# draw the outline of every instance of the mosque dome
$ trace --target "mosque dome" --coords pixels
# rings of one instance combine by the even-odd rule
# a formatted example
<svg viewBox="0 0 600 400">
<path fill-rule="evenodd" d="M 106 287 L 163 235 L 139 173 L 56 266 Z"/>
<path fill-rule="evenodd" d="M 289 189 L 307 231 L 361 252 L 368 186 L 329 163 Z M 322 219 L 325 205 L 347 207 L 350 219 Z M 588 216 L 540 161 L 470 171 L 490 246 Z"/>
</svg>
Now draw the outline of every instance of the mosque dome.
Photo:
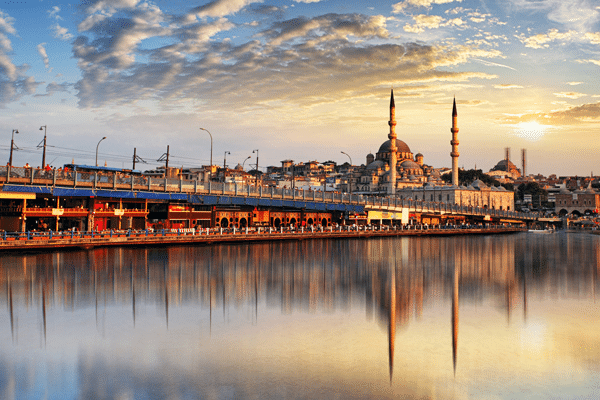
<svg viewBox="0 0 600 400">
<path fill-rule="evenodd" d="M 406 143 L 398 139 L 396 139 L 396 143 L 397 151 L 400 152 L 411 153 L 410 149 Z M 378 151 L 378 153 L 385 153 L 390 152 L 391 146 L 391 140 L 387 140 L 387 141 L 383 143 L 380 147 Z"/>
<path fill-rule="evenodd" d="M 380 168 L 384 170 L 387 164 L 384 161 L 380 160 L 375 160 L 367 165 L 366 169 L 369 170 L 374 170 Z"/>
<path fill-rule="evenodd" d="M 503 159 L 498 162 L 490 171 L 490 172 L 495 171 L 506 171 L 510 173 L 516 174 L 516 176 L 520 176 L 520 171 L 514 163 L 513 163 L 509 160 Z M 508 169 L 507 167 L 508 164 Z"/>
<path fill-rule="evenodd" d="M 413 161 L 409 160 L 406 160 L 401 163 L 400 164 L 401 167 L 407 169 L 419 169 L 421 168 L 420 165 Z"/>
</svg>

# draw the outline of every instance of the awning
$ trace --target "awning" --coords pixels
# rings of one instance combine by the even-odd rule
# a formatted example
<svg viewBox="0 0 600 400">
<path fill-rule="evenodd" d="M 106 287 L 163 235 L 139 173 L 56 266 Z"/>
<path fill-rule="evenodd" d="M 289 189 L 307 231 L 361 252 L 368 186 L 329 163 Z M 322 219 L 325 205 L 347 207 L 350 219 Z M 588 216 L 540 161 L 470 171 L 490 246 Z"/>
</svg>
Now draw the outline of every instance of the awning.
<svg viewBox="0 0 600 400">
<path fill-rule="evenodd" d="M 96 195 L 94 191 L 90 189 L 67 188 L 59 188 L 55 187 L 53 191 L 53 195 L 57 197 L 93 197 Z"/>
<path fill-rule="evenodd" d="M 130 191 L 101 190 L 97 190 L 96 192 L 96 196 L 100 197 L 115 198 L 127 198 L 131 199 L 135 198 L 135 196 L 134 192 Z"/>
<path fill-rule="evenodd" d="M 170 196 L 168 193 L 150 192 L 137 192 L 136 194 L 136 198 L 141 199 L 166 200 L 170 200 Z"/>
<path fill-rule="evenodd" d="M 40 186 L 32 186 L 12 185 L 3 185 L 2 190 L 4 192 L 10 192 L 29 193 L 33 193 L 52 194 L 51 188 Z"/>
</svg>

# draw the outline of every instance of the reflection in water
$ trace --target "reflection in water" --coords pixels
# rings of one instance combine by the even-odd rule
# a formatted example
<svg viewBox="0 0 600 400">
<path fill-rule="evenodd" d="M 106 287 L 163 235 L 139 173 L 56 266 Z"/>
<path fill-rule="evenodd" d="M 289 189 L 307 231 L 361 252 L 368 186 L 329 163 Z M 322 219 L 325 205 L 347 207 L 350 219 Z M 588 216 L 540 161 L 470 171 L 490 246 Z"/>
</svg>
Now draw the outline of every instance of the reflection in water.
<svg viewBox="0 0 600 400">
<path fill-rule="evenodd" d="M 47 393 L 64 393 L 64 387 L 51 383 L 50 371 L 57 362 L 66 363 L 59 374 L 61 381 L 93 397 L 118 397 L 133 393 L 138 397 L 179 397 L 256 397 L 329 397 L 333 393 L 349 398 L 407 396 L 449 398 L 475 397 L 469 388 L 477 387 L 511 397 L 510 389 L 479 380 L 480 369 L 510 379 L 525 371 L 544 376 L 551 370 L 561 370 L 560 362 L 544 355 L 547 345 L 564 356 L 572 345 L 556 340 L 573 337 L 572 331 L 562 331 L 561 319 L 595 300 L 596 277 L 600 263 L 599 237 L 567 234 L 539 235 L 525 234 L 501 236 L 308 241 L 238 245 L 129 249 L 98 248 L 94 250 L 5 256 L 1 257 L 0 288 L 8 313 L 0 315 L 0 323 L 9 318 L 12 349 L 0 351 L 0 398 L 35 397 L 42 386 Z M 600 370 L 600 345 L 597 353 L 581 356 L 590 370 Z M 582 331 L 597 331 L 596 323 L 583 316 L 574 322 Z M 467 392 L 446 392 L 449 381 L 460 382 Z M 458 364 L 459 304 L 461 313 L 461 358 Z M 42 348 L 36 348 L 32 334 L 44 339 Z M 48 370 L 42 373 L 36 359 L 45 360 Z M 531 360 L 547 359 L 539 365 L 521 365 Z M 554 314 L 549 314 L 543 304 L 551 300 Z M 34 326 L 38 312 L 42 319 L 41 329 Z M 520 356 L 509 360 L 507 347 Z M 593 343 L 596 335 L 590 334 L 582 339 Z M 382 376 L 389 375 L 389 383 L 381 385 Z M 522 318 L 511 318 L 511 314 L 523 312 Z M 2 326 L 0 340 L 9 333 Z M 515 378 L 517 385 L 532 384 Z M 387 342 L 388 353 L 386 357 L 382 339 Z M 389 372 L 383 372 L 387 357 Z M 585 312 L 598 315 L 596 308 Z M 558 333 L 548 339 L 550 330 Z M 495 315 L 504 314 L 501 322 Z"/>
</svg>

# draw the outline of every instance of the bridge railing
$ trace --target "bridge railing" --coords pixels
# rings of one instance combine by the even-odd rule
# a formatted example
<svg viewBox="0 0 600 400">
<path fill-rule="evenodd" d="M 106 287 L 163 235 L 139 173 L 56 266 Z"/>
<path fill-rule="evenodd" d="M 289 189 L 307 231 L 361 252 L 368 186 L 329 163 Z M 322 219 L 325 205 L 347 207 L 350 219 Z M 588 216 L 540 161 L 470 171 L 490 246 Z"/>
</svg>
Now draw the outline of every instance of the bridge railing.
<svg viewBox="0 0 600 400">
<path fill-rule="evenodd" d="M 175 192 L 223 195 L 278 198 L 292 200 L 317 201 L 339 203 L 347 203 L 380 208 L 398 208 L 405 207 L 416 211 L 461 213 L 475 215 L 490 215 L 496 217 L 528 219 L 535 219 L 538 214 L 528 213 L 518 213 L 513 211 L 499 210 L 417 200 L 392 197 L 367 196 L 360 194 L 351 194 L 334 191 L 318 191 L 287 188 L 279 188 L 233 183 L 207 182 L 169 178 L 132 175 L 120 172 L 75 172 L 70 170 L 56 169 L 48 171 L 38 168 L 12 167 L 4 166 L 0 168 L 0 182 L 26 184 L 81 187 L 106 188 L 116 190 L 143 190 L 159 192 Z"/>
</svg>

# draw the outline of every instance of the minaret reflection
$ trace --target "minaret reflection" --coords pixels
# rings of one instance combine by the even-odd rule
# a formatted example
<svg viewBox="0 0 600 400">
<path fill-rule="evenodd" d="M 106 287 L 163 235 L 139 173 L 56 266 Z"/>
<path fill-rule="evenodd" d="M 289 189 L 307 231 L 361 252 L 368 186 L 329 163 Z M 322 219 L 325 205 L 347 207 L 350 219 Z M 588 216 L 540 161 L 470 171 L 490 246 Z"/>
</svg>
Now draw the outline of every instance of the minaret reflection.
<svg viewBox="0 0 600 400">
<path fill-rule="evenodd" d="M 391 265 L 390 290 L 389 322 L 388 327 L 389 359 L 389 364 L 390 386 L 392 383 L 393 374 L 394 352 L 395 341 L 396 325 L 396 264 L 395 259 L 392 267 Z"/>
<path fill-rule="evenodd" d="M 452 326 L 452 343 L 453 361 L 453 365 L 454 375 L 456 375 L 457 357 L 458 326 L 459 314 L 459 293 L 460 267 L 455 264 L 454 268 L 453 281 L 452 309 L 452 314 L 451 318 Z"/>
</svg>

